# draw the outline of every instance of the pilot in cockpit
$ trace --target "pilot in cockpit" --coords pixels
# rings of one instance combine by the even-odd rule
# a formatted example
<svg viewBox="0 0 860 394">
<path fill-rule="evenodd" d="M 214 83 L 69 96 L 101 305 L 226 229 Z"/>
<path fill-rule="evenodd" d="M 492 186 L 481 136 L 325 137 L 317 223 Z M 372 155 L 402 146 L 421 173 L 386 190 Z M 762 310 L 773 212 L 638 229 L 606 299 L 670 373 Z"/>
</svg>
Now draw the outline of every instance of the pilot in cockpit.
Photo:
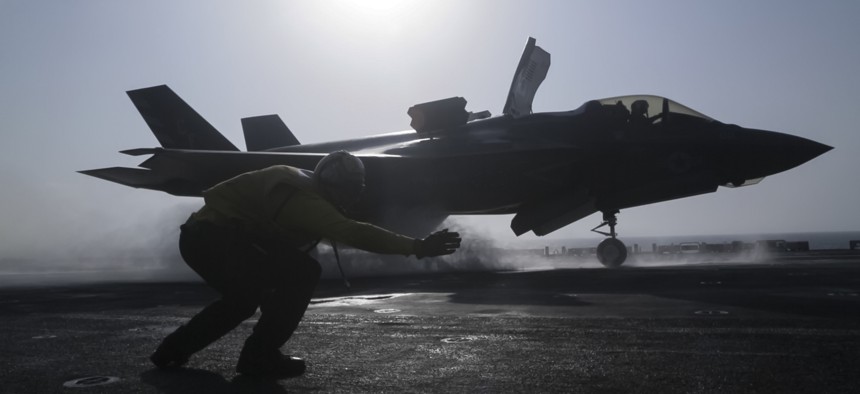
<svg viewBox="0 0 860 394">
<path fill-rule="evenodd" d="M 635 100 L 631 105 L 630 124 L 636 126 L 644 125 L 648 124 L 649 120 L 648 111 L 649 106 L 647 100 Z"/>
</svg>

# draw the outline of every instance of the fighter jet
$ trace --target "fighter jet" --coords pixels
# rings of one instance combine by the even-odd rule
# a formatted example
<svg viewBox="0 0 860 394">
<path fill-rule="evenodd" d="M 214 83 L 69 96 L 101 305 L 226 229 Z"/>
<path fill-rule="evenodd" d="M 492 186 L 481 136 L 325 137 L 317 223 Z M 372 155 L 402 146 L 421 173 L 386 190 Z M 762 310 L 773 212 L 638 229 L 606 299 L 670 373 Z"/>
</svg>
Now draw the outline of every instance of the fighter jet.
<svg viewBox="0 0 860 394">
<path fill-rule="evenodd" d="M 530 38 L 517 68 L 502 115 L 493 117 L 488 111 L 468 112 L 465 98 L 455 97 L 409 107 L 412 130 L 339 141 L 302 145 L 276 114 L 241 119 L 248 152 L 242 152 L 165 85 L 126 92 L 162 146 L 121 151 L 130 155 L 152 155 L 136 168 L 117 167 L 80 171 L 85 174 L 137 188 L 151 189 L 181 196 L 200 196 L 202 191 L 222 181 L 248 171 L 280 164 L 311 170 L 325 154 L 344 149 L 362 158 L 367 170 L 366 191 L 361 202 L 349 214 L 353 217 L 400 231 L 427 232 L 427 228 L 415 228 L 415 222 L 436 226 L 449 215 L 485 215 L 514 214 L 510 227 L 514 233 L 545 235 L 600 211 L 604 222 L 591 230 L 607 236 L 597 247 L 598 258 L 606 267 L 618 267 L 626 260 L 628 249 L 616 236 L 617 215 L 622 209 L 714 192 L 721 186 L 732 188 L 757 184 L 765 177 L 796 167 L 832 149 L 826 145 L 797 136 L 723 123 L 667 98 L 651 95 L 635 95 L 592 100 L 571 111 L 532 113 L 532 100 L 550 65 L 550 55 Z"/>
</svg>

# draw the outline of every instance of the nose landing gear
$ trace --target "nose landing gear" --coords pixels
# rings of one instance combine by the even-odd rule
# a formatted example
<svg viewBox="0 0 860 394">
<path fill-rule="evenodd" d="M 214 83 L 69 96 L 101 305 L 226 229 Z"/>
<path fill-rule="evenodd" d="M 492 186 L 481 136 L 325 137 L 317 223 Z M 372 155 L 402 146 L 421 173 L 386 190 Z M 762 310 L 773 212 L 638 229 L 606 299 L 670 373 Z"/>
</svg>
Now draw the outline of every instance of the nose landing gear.
<svg viewBox="0 0 860 394">
<path fill-rule="evenodd" d="M 591 231 L 610 237 L 602 241 L 597 248 L 597 256 L 599 261 L 607 268 L 616 268 L 622 265 L 627 256 L 627 249 L 623 242 L 616 238 L 617 234 L 615 230 L 617 223 L 617 215 L 619 211 L 615 210 L 613 211 L 603 211 L 603 222 Z M 597 230 L 605 226 L 609 226 L 609 232 Z"/>
</svg>

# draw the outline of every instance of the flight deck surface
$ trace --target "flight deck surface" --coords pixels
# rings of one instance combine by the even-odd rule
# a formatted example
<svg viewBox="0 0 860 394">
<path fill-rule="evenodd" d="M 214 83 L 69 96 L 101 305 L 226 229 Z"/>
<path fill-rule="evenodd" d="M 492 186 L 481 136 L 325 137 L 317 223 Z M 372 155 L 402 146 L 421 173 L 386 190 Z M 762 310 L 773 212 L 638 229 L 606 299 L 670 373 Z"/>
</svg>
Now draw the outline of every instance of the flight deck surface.
<svg viewBox="0 0 860 394">
<path fill-rule="evenodd" d="M 308 369 L 303 377 L 278 381 L 255 380 L 235 374 L 234 366 L 244 338 L 248 336 L 258 315 L 192 358 L 183 370 L 159 371 L 146 359 L 162 338 L 217 296 L 201 283 L 109 283 L 0 289 L 0 363 L 0 392 L 150 393 L 225 392 L 703 392 L 852 392 L 860 386 L 860 258 L 843 258 L 831 260 L 800 259 L 764 264 L 735 263 L 616 269 L 562 269 L 535 271 L 457 273 L 377 278 L 353 278 L 350 292 L 338 281 L 323 281 L 299 329 L 283 350 L 307 359 Z"/>
</svg>

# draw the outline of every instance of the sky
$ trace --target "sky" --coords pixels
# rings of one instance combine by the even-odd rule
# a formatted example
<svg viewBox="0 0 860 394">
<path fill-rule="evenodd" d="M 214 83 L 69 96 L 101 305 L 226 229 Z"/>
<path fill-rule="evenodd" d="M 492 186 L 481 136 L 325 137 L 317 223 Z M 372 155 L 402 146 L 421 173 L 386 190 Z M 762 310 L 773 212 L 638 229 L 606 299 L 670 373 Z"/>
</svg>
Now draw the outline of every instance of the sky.
<svg viewBox="0 0 860 394">
<path fill-rule="evenodd" d="M 237 146 L 244 147 L 240 118 L 277 112 L 304 144 L 410 129 L 406 110 L 414 104 L 454 96 L 466 97 L 469 110 L 500 114 L 513 74 L 528 36 L 552 55 L 552 66 L 534 101 L 535 112 L 570 110 L 591 99 L 631 94 L 654 94 L 668 97 L 720 121 L 797 135 L 834 146 L 834 150 L 794 170 L 767 178 L 759 185 L 624 210 L 619 217 L 620 236 L 775 233 L 860 230 L 860 175 L 860 102 L 856 101 L 860 90 L 860 1 L 511 1 L 507 0 L 471 1 L 97 1 L 0 0 L 0 258 L 23 257 L 54 251 L 57 257 L 87 254 L 104 247 L 119 251 L 175 242 L 176 227 L 201 201 L 145 190 L 136 190 L 76 173 L 82 169 L 138 165 L 143 159 L 119 154 L 120 150 L 159 145 L 125 94 L 129 90 L 166 83 Z M 461 218 L 473 235 L 511 242 L 510 216 Z M 601 222 L 596 214 L 550 235 L 555 238 L 600 237 L 587 231 Z"/>
</svg>

